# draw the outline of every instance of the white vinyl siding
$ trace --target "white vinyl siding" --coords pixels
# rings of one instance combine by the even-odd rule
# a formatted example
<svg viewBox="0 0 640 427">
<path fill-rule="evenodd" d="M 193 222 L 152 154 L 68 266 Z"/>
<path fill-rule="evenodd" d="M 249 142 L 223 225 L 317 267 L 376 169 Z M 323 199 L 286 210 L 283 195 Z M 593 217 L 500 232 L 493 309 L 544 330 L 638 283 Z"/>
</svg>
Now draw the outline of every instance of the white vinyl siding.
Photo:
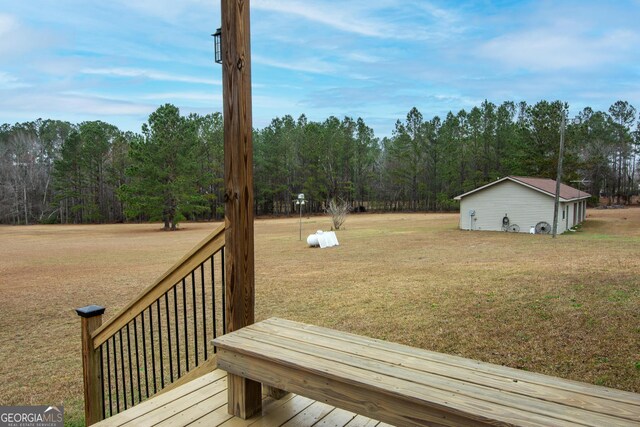
<svg viewBox="0 0 640 427">
<path fill-rule="evenodd" d="M 467 230 L 471 229 L 476 230 L 502 231 L 502 218 L 507 214 L 511 224 L 517 224 L 520 228 L 520 232 L 528 233 L 531 227 L 542 221 L 553 225 L 554 198 L 550 196 L 511 181 L 507 180 L 462 198 L 460 205 L 460 228 Z M 567 221 L 562 219 L 563 208 L 566 216 L 567 203 L 561 203 L 558 215 L 558 234 L 566 231 Z M 569 227 L 573 226 L 573 219 L 572 202 L 570 202 L 569 217 Z M 470 209 L 475 211 L 475 220 L 471 220 Z"/>
</svg>

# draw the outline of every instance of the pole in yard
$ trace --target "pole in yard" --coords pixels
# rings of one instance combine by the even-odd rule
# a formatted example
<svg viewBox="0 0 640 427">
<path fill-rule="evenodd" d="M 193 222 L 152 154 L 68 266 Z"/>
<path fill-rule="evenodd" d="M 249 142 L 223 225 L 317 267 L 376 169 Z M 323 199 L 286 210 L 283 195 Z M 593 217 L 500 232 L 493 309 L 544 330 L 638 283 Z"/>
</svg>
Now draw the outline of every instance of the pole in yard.
<svg viewBox="0 0 640 427">
<path fill-rule="evenodd" d="M 301 242 L 302 238 L 302 208 L 305 203 L 305 197 L 303 193 L 299 193 L 301 194 L 298 194 L 298 198 L 296 201 L 296 205 L 300 206 L 299 207 L 299 218 L 300 216 L 299 223 L 299 239 Z"/>
<path fill-rule="evenodd" d="M 562 175 L 565 137 L 566 125 L 566 117 L 563 111 L 561 125 L 560 142 L 558 163 L 557 168 L 556 187 L 555 194 L 554 213 L 552 233 L 552 237 L 555 238 L 557 233 L 557 228 L 559 208 L 559 198 Z M 575 117 L 568 120 L 570 124 L 577 124 L 581 123 L 581 117 Z"/>
<path fill-rule="evenodd" d="M 564 140 L 565 130 L 566 124 L 564 111 L 562 115 L 560 138 L 560 144 L 558 161 L 557 168 L 556 186 L 555 193 L 554 214 L 553 219 L 552 238 L 555 238 L 557 234 L 558 217 L 559 207 L 559 201 L 560 189 L 562 174 L 562 168 L 564 149 Z"/>
</svg>

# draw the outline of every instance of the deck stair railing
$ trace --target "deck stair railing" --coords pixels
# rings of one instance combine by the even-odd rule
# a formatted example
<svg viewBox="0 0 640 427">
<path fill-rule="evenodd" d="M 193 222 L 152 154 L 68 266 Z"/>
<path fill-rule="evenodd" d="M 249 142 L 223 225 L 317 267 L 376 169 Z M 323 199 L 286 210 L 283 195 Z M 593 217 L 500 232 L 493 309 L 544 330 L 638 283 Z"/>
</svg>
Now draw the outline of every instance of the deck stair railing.
<svg viewBox="0 0 640 427">
<path fill-rule="evenodd" d="M 226 332 L 224 298 L 224 224 L 201 242 L 135 299 L 106 323 L 101 325 L 104 308 L 97 306 L 84 307 L 77 310 L 82 319 L 83 360 L 85 415 L 87 426 L 127 409 L 156 394 L 189 381 L 214 369 L 215 365 L 214 354 L 216 349 L 210 344 L 212 339 Z"/>
</svg>

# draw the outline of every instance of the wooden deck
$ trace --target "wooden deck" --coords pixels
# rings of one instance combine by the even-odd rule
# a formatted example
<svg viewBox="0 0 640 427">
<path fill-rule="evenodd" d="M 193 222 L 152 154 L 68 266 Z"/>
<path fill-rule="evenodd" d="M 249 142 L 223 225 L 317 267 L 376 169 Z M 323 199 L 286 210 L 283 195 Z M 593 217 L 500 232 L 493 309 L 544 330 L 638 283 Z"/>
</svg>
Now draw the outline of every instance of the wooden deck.
<svg viewBox="0 0 640 427">
<path fill-rule="evenodd" d="M 233 417 L 227 413 L 227 392 L 226 371 L 216 370 L 175 389 L 159 395 L 140 404 L 94 425 L 99 427 L 114 426 L 184 426 L 231 427 L 250 426 L 275 427 L 279 426 L 294 427 L 324 426 L 347 427 L 385 427 L 389 425 L 297 395 L 289 394 L 279 400 L 266 397 L 263 402 L 263 413 L 246 420 Z"/>
</svg>

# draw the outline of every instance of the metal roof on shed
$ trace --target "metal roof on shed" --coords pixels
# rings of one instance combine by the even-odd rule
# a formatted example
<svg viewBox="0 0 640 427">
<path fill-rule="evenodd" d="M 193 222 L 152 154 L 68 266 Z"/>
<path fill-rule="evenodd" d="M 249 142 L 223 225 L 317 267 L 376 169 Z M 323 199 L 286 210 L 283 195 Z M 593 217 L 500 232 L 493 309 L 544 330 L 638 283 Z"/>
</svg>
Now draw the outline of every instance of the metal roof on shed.
<svg viewBox="0 0 640 427">
<path fill-rule="evenodd" d="M 467 196 L 504 181 L 509 180 L 553 197 L 555 196 L 556 181 L 548 178 L 527 177 L 513 176 L 508 176 L 501 179 L 477 188 L 473 190 L 455 197 L 454 200 L 459 200 Z M 560 183 L 560 198 L 564 201 L 575 200 L 589 198 L 590 194 L 567 185 Z"/>
</svg>

